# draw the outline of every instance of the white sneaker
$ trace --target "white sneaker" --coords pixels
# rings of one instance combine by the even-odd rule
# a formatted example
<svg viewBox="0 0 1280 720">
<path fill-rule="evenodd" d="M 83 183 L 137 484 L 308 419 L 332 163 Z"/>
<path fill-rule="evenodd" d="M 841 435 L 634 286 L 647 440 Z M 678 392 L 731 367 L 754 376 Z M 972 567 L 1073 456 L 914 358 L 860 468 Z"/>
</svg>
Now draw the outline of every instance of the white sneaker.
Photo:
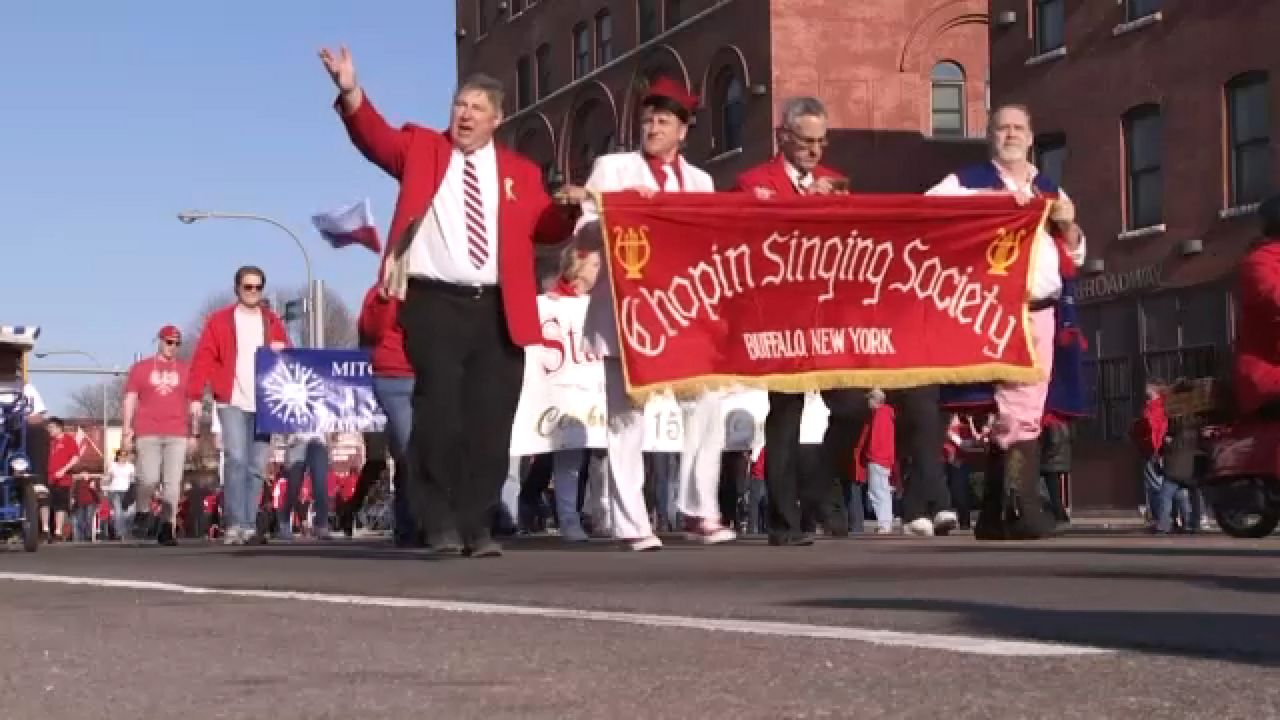
<svg viewBox="0 0 1280 720">
<path fill-rule="evenodd" d="M 924 537 L 930 537 L 934 536 L 934 523 L 928 518 L 921 517 L 903 525 L 903 534 L 908 535 Z"/>
<path fill-rule="evenodd" d="M 627 547 L 630 551 L 637 552 L 647 552 L 660 550 L 664 545 L 659 538 L 651 535 L 650 537 L 627 541 Z"/>
<path fill-rule="evenodd" d="M 933 520 L 933 534 L 939 536 L 946 536 L 958 526 L 958 515 L 953 511 L 939 511 L 935 516 Z"/>
</svg>

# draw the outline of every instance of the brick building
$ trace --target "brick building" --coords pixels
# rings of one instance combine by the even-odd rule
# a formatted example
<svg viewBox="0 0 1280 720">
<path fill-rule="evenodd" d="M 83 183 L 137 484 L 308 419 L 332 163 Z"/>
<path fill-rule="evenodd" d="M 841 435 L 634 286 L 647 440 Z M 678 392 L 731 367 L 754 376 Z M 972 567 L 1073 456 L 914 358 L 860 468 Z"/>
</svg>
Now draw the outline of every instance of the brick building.
<svg viewBox="0 0 1280 720">
<path fill-rule="evenodd" d="M 1280 56 L 1274 49 L 1275 28 L 1280 27 L 1280 3 L 1245 0 L 991 0 L 991 100 L 1027 103 L 1034 117 L 1039 165 L 1071 192 L 1091 247 L 1082 290 L 1082 321 L 1090 342 L 1090 376 L 1096 379 L 1097 417 L 1079 427 L 1075 506 L 1136 507 L 1139 503 L 1138 462 L 1125 438 L 1147 381 L 1229 376 L 1232 336 L 1231 272 L 1256 233 L 1255 202 L 1280 187 L 1275 139 L 1279 126 L 1275 113 Z"/>
<path fill-rule="evenodd" d="M 657 72 L 685 82 L 703 99 L 687 144 L 686 158 L 710 171 L 720 188 L 730 187 L 736 174 L 772 155 L 777 106 L 787 96 L 812 93 L 827 103 L 832 129 L 830 163 L 850 176 L 855 189 L 916 192 L 982 151 L 972 136 L 982 136 L 987 84 L 987 3 L 983 0 L 495 0 L 457 0 L 458 67 L 460 75 L 480 71 L 499 77 L 508 88 L 507 117 L 501 139 L 570 181 L 583 182 L 597 154 L 636 146 L 637 91 Z"/>
</svg>

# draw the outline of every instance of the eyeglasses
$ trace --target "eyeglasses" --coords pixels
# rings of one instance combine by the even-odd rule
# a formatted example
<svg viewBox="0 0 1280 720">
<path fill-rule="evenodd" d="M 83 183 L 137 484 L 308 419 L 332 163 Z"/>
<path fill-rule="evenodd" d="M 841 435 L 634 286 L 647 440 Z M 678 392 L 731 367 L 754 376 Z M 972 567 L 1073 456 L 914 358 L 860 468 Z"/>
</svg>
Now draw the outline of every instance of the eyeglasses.
<svg viewBox="0 0 1280 720">
<path fill-rule="evenodd" d="M 828 139 L 825 135 L 820 137 L 806 137 L 789 128 L 783 128 L 786 133 L 797 143 L 802 145 L 816 147 L 827 147 L 829 143 Z"/>
<path fill-rule="evenodd" d="M 263 284 L 241 284 L 240 288 L 244 291 L 249 292 L 259 292 L 263 290 L 264 286 Z"/>
</svg>

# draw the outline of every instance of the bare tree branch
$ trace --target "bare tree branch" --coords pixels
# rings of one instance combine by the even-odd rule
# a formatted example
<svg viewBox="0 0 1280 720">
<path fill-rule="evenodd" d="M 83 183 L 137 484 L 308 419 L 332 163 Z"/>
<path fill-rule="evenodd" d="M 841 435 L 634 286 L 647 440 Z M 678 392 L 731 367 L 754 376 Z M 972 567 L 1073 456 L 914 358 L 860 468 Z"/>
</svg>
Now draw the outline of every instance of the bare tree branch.
<svg viewBox="0 0 1280 720">
<path fill-rule="evenodd" d="M 106 407 L 109 421 L 117 423 L 120 421 L 125 380 L 124 376 L 114 376 L 109 379 L 80 387 L 72 392 L 69 400 L 73 417 L 100 422 L 103 418 L 104 386 L 106 390 Z"/>
</svg>

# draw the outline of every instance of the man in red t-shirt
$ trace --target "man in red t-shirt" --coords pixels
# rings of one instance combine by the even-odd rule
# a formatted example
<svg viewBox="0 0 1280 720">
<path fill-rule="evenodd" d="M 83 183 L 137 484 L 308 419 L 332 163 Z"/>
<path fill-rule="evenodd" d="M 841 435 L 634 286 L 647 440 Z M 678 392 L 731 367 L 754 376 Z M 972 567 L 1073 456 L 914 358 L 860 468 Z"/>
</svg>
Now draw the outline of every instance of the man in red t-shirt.
<svg viewBox="0 0 1280 720">
<path fill-rule="evenodd" d="M 46 421 L 49 437 L 48 471 L 49 505 L 40 510 L 42 527 L 48 532 L 50 528 L 49 523 L 49 515 L 52 511 L 54 521 L 49 541 L 57 541 L 63 538 L 65 521 L 71 509 L 71 493 L 73 482 L 71 472 L 80 460 L 81 451 L 73 436 L 65 431 L 64 421 L 55 417 Z"/>
<path fill-rule="evenodd" d="M 140 360 L 131 367 L 126 382 L 123 409 L 124 447 L 136 449 L 137 485 L 135 527 L 147 527 L 153 495 L 158 484 L 162 486 L 162 514 L 158 542 L 164 545 L 177 545 L 174 529 L 186 458 L 195 448 L 195 437 L 189 437 L 187 423 L 188 411 L 185 391 L 188 380 L 188 365 L 175 356 L 182 341 L 181 333 L 175 326 L 167 325 L 158 332 L 158 350 L 155 355 Z"/>
</svg>

